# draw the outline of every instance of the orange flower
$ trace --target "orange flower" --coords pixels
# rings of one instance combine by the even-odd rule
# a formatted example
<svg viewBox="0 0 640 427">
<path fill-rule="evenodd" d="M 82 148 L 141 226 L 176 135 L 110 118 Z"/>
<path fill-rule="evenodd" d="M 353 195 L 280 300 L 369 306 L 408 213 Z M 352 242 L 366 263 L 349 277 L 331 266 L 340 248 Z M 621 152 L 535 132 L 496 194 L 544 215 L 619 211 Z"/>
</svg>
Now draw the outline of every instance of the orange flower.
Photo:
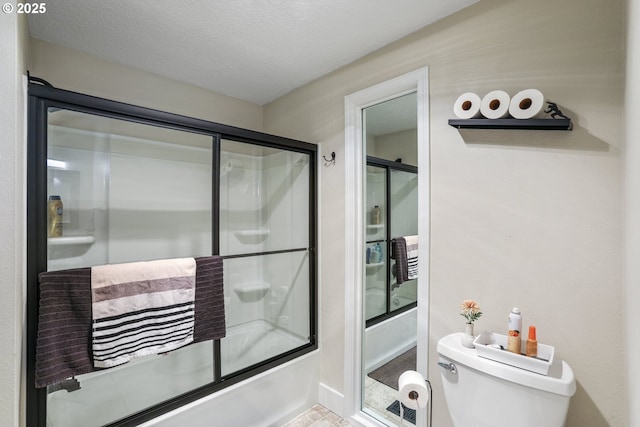
<svg viewBox="0 0 640 427">
<path fill-rule="evenodd" d="M 477 302 L 473 300 L 470 299 L 462 301 L 464 302 L 461 305 L 462 312 L 460 313 L 467 321 L 467 323 L 472 323 L 479 318 L 482 314 L 481 310 Z"/>
</svg>

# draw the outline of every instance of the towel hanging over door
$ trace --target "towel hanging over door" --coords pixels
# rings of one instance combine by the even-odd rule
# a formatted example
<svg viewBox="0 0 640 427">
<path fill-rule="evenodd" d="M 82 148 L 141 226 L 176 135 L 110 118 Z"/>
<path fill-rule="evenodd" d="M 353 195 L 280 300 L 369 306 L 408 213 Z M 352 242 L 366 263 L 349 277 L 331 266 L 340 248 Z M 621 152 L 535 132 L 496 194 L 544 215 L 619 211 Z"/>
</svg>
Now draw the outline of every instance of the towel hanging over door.
<svg viewBox="0 0 640 427">
<path fill-rule="evenodd" d="M 37 334 L 35 384 L 39 388 L 54 384 L 70 377 L 95 371 L 92 353 L 92 327 L 91 268 L 79 268 L 67 270 L 40 273 L 39 278 L 40 297 Z M 224 338 L 226 332 L 225 323 L 223 277 L 223 260 L 220 256 L 196 257 L 195 312 L 193 343 Z"/>
<path fill-rule="evenodd" d="M 92 308 L 92 347 L 94 367 L 105 368 L 120 365 L 138 357 L 168 352 L 193 342 L 196 262 L 193 258 L 171 259 L 98 266 L 91 268 Z"/>
</svg>

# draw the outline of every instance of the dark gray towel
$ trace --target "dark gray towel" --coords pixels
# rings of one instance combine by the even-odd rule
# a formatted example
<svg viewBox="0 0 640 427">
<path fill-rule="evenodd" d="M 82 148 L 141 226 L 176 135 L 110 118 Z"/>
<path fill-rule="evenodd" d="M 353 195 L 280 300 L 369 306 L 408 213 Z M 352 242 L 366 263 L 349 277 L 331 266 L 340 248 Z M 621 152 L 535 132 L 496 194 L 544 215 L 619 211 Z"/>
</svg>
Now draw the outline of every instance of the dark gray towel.
<svg viewBox="0 0 640 427">
<path fill-rule="evenodd" d="M 195 309 L 194 332 L 194 343 L 224 338 L 226 334 L 224 299 L 223 259 L 219 256 L 204 257 L 195 258 L 197 266 L 196 271 Z"/>
<path fill-rule="evenodd" d="M 403 237 L 400 237 L 392 239 L 392 257 L 396 260 L 395 267 L 395 272 L 396 282 L 398 285 L 408 280 L 408 272 L 409 268 L 408 265 L 407 252 L 406 241 Z"/>
<path fill-rule="evenodd" d="M 72 376 L 94 371 L 92 360 L 90 356 L 91 340 L 91 306 L 92 302 L 90 285 L 91 277 L 91 268 L 76 269 L 43 273 L 39 274 L 40 288 L 40 296 L 37 339 L 36 348 L 36 365 L 35 369 L 36 387 L 43 387 L 60 381 Z"/>
<path fill-rule="evenodd" d="M 70 377 L 98 370 L 93 366 L 91 350 L 91 268 L 81 268 L 61 271 L 46 272 L 39 274 L 40 290 L 40 302 L 36 351 L 36 369 L 35 376 L 36 388 L 45 387 Z M 195 258 L 197 267 L 196 272 L 194 343 L 204 341 L 223 338 L 226 334 L 224 304 L 223 273 L 223 259 L 217 256 Z"/>
</svg>

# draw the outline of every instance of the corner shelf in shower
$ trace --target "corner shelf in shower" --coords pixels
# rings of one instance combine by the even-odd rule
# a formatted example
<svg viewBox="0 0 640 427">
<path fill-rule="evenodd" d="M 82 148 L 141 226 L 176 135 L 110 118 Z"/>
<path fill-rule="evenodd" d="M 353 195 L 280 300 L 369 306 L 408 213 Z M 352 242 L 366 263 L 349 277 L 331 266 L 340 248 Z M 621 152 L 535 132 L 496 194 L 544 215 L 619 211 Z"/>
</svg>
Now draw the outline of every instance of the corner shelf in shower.
<svg viewBox="0 0 640 427">
<path fill-rule="evenodd" d="M 239 239 L 237 240 L 243 241 L 246 243 L 250 243 L 263 241 L 270 233 L 270 229 L 266 228 L 262 229 L 250 229 L 234 231 L 234 235 Z"/>
<path fill-rule="evenodd" d="M 95 243 L 95 237 L 92 235 L 83 235 L 79 236 L 68 236 L 48 238 L 46 243 L 51 246 L 66 246 L 87 245 Z"/>
<path fill-rule="evenodd" d="M 366 226 L 366 230 L 367 234 L 373 235 L 377 234 L 384 229 L 384 224 L 375 224 L 373 225 L 368 225 Z"/>
<path fill-rule="evenodd" d="M 378 263 L 369 263 L 365 264 L 366 268 L 368 269 L 372 269 L 380 267 L 386 264 L 384 262 L 380 262 Z"/>
<path fill-rule="evenodd" d="M 573 130 L 572 120 L 568 118 L 562 118 L 560 119 L 449 119 L 448 122 L 449 125 L 458 129 L 504 129 L 539 130 Z"/>
<path fill-rule="evenodd" d="M 250 282 L 240 283 L 235 285 L 233 288 L 234 291 L 242 302 L 254 302 L 258 301 L 263 298 L 269 292 L 271 287 L 270 283 L 263 281 L 252 281 Z"/>
<path fill-rule="evenodd" d="M 253 230 L 241 230 L 233 232 L 238 236 L 245 237 L 265 237 L 270 233 L 270 229 L 255 229 Z"/>
</svg>

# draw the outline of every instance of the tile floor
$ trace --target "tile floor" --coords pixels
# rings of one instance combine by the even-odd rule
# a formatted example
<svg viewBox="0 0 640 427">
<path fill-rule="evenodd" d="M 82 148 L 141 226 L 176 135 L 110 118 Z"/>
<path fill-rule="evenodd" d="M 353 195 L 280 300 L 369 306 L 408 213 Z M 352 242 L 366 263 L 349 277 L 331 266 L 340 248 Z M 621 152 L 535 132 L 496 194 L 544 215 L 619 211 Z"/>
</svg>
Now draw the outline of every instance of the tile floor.
<svg viewBox="0 0 640 427">
<path fill-rule="evenodd" d="M 387 407 L 397 399 L 397 391 L 367 376 L 365 379 L 365 410 L 371 415 L 381 421 L 392 421 L 391 425 L 398 425 L 400 422 L 400 417 L 386 410 Z M 315 405 L 282 427 L 340 427 L 351 426 L 351 424 L 326 408 L 321 405 Z M 405 424 L 412 425 L 406 421 Z"/>
<path fill-rule="evenodd" d="M 365 412 L 383 422 L 387 421 L 391 421 L 391 425 L 400 425 L 400 417 L 385 409 L 396 401 L 398 392 L 394 389 L 378 381 L 366 376 L 365 379 L 365 389 L 364 393 L 365 407 Z M 411 425 L 407 420 L 404 424 Z"/>
<path fill-rule="evenodd" d="M 328 409 L 321 405 L 316 405 L 311 408 L 283 426 L 284 427 L 339 427 L 352 426 L 349 422 L 343 419 Z"/>
</svg>

